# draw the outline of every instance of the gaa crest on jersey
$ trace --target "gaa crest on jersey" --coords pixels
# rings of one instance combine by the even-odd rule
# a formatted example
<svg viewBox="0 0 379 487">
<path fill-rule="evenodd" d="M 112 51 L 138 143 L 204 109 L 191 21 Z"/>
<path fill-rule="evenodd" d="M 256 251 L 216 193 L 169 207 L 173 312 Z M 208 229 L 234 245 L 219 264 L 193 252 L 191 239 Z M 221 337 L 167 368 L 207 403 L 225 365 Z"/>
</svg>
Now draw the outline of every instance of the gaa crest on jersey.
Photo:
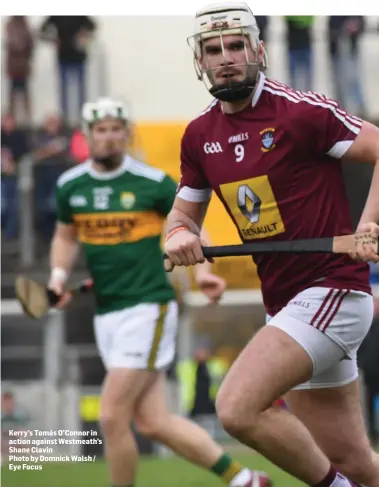
<svg viewBox="0 0 379 487">
<path fill-rule="evenodd" d="M 260 131 L 262 145 L 261 150 L 264 152 L 268 152 L 274 149 L 275 147 L 275 139 L 274 135 L 275 129 L 273 128 L 267 128 Z"/>
<path fill-rule="evenodd" d="M 126 209 L 130 209 L 134 206 L 136 198 L 134 193 L 130 192 L 122 192 L 120 196 L 120 203 L 122 207 Z"/>
</svg>

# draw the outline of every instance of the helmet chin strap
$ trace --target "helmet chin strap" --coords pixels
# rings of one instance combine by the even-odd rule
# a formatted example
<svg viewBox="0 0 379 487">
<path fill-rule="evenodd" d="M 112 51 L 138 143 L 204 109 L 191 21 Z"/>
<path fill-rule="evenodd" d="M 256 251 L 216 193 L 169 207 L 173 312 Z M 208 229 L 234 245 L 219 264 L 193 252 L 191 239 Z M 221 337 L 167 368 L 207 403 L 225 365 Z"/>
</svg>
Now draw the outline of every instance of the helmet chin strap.
<svg viewBox="0 0 379 487">
<path fill-rule="evenodd" d="M 252 66 L 251 64 L 249 71 L 246 76 L 242 81 L 236 81 L 228 80 L 228 83 L 224 84 L 214 84 L 209 90 L 210 94 L 221 101 L 230 103 L 243 101 L 244 100 L 251 96 L 256 88 L 260 75 L 260 70 L 258 66 Z"/>
<path fill-rule="evenodd" d="M 253 92 L 255 88 L 257 83 L 257 79 L 250 78 L 246 78 L 245 80 L 238 82 L 231 82 L 226 85 L 222 84 L 212 86 L 209 90 L 210 94 L 221 101 L 234 103 L 235 102 L 242 101 L 250 96 Z"/>
</svg>

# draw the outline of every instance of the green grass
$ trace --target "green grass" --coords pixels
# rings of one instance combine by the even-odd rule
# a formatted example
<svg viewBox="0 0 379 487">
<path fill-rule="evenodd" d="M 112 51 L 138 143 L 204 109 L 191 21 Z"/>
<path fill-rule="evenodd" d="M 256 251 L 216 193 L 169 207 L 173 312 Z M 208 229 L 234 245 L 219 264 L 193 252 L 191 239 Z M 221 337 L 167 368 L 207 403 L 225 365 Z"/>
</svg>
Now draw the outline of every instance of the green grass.
<svg viewBox="0 0 379 487">
<path fill-rule="evenodd" d="M 8 466 L 3 464 L 2 471 L 2 487 L 109 487 L 106 464 L 102 461 L 91 463 L 44 463 L 42 471 L 9 471 Z M 215 487 L 224 485 L 218 477 L 213 474 L 203 470 L 175 457 L 164 459 L 146 457 L 141 459 L 138 478 L 135 487 Z M 245 465 L 255 469 L 264 470 L 271 475 L 274 481 L 275 487 L 303 487 L 303 484 L 274 466 L 259 455 L 245 453 L 234 456 Z"/>
</svg>

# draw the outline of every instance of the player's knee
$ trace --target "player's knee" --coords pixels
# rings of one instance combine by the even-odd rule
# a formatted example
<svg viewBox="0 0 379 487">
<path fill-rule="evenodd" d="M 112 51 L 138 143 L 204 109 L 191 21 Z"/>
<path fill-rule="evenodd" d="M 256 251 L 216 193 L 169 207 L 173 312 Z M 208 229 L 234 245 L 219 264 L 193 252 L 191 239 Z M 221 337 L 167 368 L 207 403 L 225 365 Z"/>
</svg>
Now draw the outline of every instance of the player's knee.
<svg viewBox="0 0 379 487">
<path fill-rule="evenodd" d="M 231 436 L 238 437 L 245 431 L 248 426 L 251 428 L 255 423 L 256 415 L 252 411 L 248 419 L 243 411 L 239 409 L 232 397 L 227 395 L 220 391 L 216 399 L 216 413 L 219 420 L 223 427 Z"/>
<path fill-rule="evenodd" d="M 135 418 L 135 426 L 139 433 L 148 438 L 158 441 L 163 437 L 164 433 L 167 429 L 167 421 L 162 417 L 157 417 L 153 412 L 150 416 L 139 417 Z"/>
<path fill-rule="evenodd" d="M 231 408 L 228 401 L 223 393 L 222 386 L 217 395 L 215 404 L 216 414 L 221 424 L 226 431 L 230 432 L 229 429 L 232 428 L 232 424 L 234 419 Z"/>
<path fill-rule="evenodd" d="M 372 482 L 373 478 L 379 479 L 379 467 L 374 460 L 373 452 L 368 448 L 358 448 L 354 447 L 348 452 L 342 450 L 332 457 L 330 459 L 334 466 L 350 479 L 354 480 L 356 482 L 366 485 L 373 485 Z"/>
<path fill-rule="evenodd" d="M 103 409 L 100 414 L 100 422 L 101 428 L 103 433 L 106 438 L 111 438 L 119 436 L 124 434 L 129 428 L 129 422 L 124 418 L 122 414 L 118 414 L 117 410 L 111 409 Z"/>
</svg>

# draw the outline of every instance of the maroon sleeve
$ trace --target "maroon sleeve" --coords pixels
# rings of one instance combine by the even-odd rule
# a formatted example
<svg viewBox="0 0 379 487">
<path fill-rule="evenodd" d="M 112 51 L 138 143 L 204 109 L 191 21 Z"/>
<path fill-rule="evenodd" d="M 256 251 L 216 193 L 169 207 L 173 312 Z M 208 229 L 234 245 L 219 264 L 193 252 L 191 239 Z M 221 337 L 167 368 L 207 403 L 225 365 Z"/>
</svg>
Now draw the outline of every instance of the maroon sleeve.
<svg viewBox="0 0 379 487">
<path fill-rule="evenodd" d="M 311 148 L 317 154 L 325 154 L 338 159 L 342 157 L 352 144 L 359 133 L 362 126 L 362 120 L 352 115 L 341 109 L 337 102 L 317 93 L 309 92 L 304 94 L 303 99 L 297 103 L 291 119 L 291 125 L 294 136 L 300 144 L 306 144 L 307 148 Z"/>
<path fill-rule="evenodd" d="M 197 146 L 197 138 L 190 124 L 184 134 L 181 143 L 181 176 L 176 195 L 185 200 L 193 202 L 205 202 L 210 199 L 212 190 L 210 189 L 210 185 L 205 175 L 202 167 L 201 160 Z"/>
</svg>

